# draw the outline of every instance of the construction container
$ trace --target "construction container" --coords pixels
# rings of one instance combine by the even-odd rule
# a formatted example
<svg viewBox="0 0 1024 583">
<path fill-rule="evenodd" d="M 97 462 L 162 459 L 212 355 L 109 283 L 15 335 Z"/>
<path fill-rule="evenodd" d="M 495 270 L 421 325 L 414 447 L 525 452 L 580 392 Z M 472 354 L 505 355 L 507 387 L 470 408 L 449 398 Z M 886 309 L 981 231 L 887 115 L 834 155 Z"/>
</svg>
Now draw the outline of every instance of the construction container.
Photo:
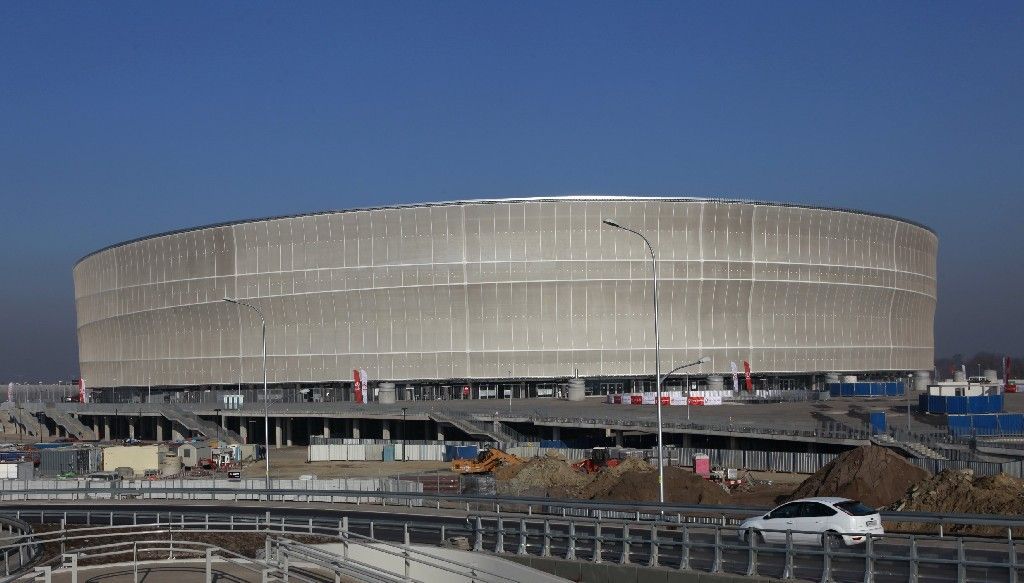
<svg viewBox="0 0 1024 583">
<path fill-rule="evenodd" d="M 186 443 L 180 446 L 177 451 L 179 457 L 181 461 L 181 465 L 187 468 L 193 468 L 198 466 L 202 460 L 211 459 L 212 455 L 212 450 L 210 446 L 203 444 Z"/>
<path fill-rule="evenodd" d="M 150 445 L 143 446 L 116 446 L 108 447 L 103 450 L 103 471 L 112 472 L 119 468 L 126 467 L 132 468 L 135 475 L 142 476 L 149 470 L 160 470 L 164 458 L 167 454 L 166 446 Z"/>
<path fill-rule="evenodd" d="M 711 474 L 711 465 L 709 456 L 705 454 L 697 454 L 693 456 L 693 464 L 695 473 L 705 478 L 709 478 Z"/>
<path fill-rule="evenodd" d="M 93 448 L 70 447 L 68 448 L 40 450 L 39 476 L 44 477 L 53 477 L 65 474 L 86 475 L 100 469 L 100 461 L 102 457 L 100 450 Z"/>
<path fill-rule="evenodd" d="M 0 463 L 0 479 L 19 480 L 33 480 L 33 462 L 8 462 L 6 463 Z"/>
</svg>

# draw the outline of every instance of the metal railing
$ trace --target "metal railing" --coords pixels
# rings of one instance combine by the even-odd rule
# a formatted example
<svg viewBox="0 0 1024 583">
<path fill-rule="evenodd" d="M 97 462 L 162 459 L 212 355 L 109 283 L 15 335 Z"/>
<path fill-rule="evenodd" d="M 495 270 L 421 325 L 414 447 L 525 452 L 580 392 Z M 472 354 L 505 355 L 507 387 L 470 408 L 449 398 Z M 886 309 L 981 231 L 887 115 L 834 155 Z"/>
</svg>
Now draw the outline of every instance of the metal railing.
<svg viewBox="0 0 1024 583">
<path fill-rule="evenodd" d="M 0 544 L 9 539 L 16 539 L 23 543 L 16 547 L 0 546 L 0 555 L 2 555 L 5 575 L 21 570 L 35 562 L 42 551 L 42 544 L 35 539 L 31 525 L 17 518 L 0 516 Z"/>
<path fill-rule="evenodd" d="M 141 533 L 192 530 L 217 532 L 245 530 L 284 534 L 327 535 L 353 545 L 362 540 L 393 540 L 400 544 L 387 547 L 406 563 L 415 557 L 412 541 L 424 544 L 443 544 L 454 536 L 464 536 L 474 551 L 521 557 L 549 557 L 581 562 L 608 563 L 738 575 L 824 581 L 851 580 L 882 583 L 887 581 L 952 580 L 1019 581 L 1022 565 L 1017 558 L 1021 543 L 1010 535 L 1005 539 L 894 534 L 827 533 L 793 530 L 747 530 L 731 525 L 693 523 L 686 521 L 639 525 L 629 522 L 469 516 L 465 522 L 444 522 L 433 516 L 420 516 L 417 521 L 340 517 L 307 516 L 241 515 L 235 514 L 210 515 L 191 512 L 164 514 L 168 521 L 135 526 Z M 98 532 L 124 534 L 125 526 L 160 513 L 152 510 L 93 512 L 89 518 L 81 511 L 71 513 L 42 509 L 21 515 L 27 520 L 37 516 L 40 522 L 64 520 L 108 521 L 112 526 L 47 534 L 46 540 L 58 540 L 73 532 L 95 539 Z M 508 580 L 503 576 L 477 569 L 476 580 Z M 841 543 L 844 536 L 864 537 L 861 544 L 848 547 Z M 280 572 L 282 559 L 270 551 L 265 556 Z M 296 548 L 292 557 L 311 557 L 312 551 Z M 290 543 L 278 540 L 276 548 L 292 553 Z"/>
</svg>

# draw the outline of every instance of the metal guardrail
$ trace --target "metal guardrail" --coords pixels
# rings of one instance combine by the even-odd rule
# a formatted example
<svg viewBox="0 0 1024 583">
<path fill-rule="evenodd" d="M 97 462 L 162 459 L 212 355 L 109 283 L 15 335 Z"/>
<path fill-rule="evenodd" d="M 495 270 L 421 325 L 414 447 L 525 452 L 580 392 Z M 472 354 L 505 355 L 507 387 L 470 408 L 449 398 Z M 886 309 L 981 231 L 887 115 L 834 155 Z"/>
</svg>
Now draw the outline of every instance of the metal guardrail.
<svg viewBox="0 0 1024 583">
<path fill-rule="evenodd" d="M 614 524 L 590 521 L 469 516 L 465 522 L 450 524 L 427 515 L 418 521 L 310 517 L 265 515 L 205 514 L 186 512 L 169 515 L 163 523 L 157 510 L 92 512 L 87 522 L 110 522 L 102 528 L 80 530 L 82 536 L 97 537 L 89 533 L 124 531 L 122 524 L 140 523 L 140 518 L 158 516 L 156 525 L 160 531 L 193 529 L 207 531 L 261 530 L 269 533 L 324 534 L 355 545 L 354 539 L 397 540 L 401 545 L 389 547 L 406 558 L 412 539 L 431 544 L 445 543 L 452 536 L 466 536 L 474 551 L 522 557 L 553 557 L 574 561 L 656 567 L 689 571 L 823 581 L 851 580 L 882 583 L 888 581 L 951 580 L 1018 581 L 1024 566 L 1017 560 L 1021 542 L 1011 537 L 1001 541 L 988 538 L 890 534 L 832 533 L 865 536 L 864 544 L 845 548 L 835 538 L 808 531 L 750 531 L 727 525 L 687 523 L 638 525 L 627 522 Z M 69 514 L 81 517 L 88 511 L 66 512 L 42 509 L 21 515 L 26 520 L 36 511 L 40 521 L 68 520 Z M 777 534 L 780 542 L 764 543 L 761 536 Z M 478 571 L 477 580 L 490 581 L 486 572 Z M 153 530 L 154 524 L 141 524 L 136 528 Z"/>
<path fill-rule="evenodd" d="M 35 539 L 31 525 L 17 518 L 0 516 L 0 545 L 6 539 L 18 539 L 22 541 L 15 549 L 4 545 L 0 547 L 0 555 L 2 555 L 4 566 L 4 574 L 9 575 L 34 563 L 42 551 L 42 544 Z"/>
<path fill-rule="evenodd" d="M 729 525 L 766 511 L 770 508 L 727 505 L 675 504 L 660 504 L 656 502 L 629 502 L 586 500 L 568 500 L 533 497 L 504 497 L 477 495 L 389 491 L 323 490 L 296 488 L 276 488 L 272 489 L 220 487 L 147 487 L 145 482 L 133 487 L 108 486 L 103 484 L 94 487 L 92 482 L 81 482 L 82 488 L 57 490 L 41 488 L 17 490 L 0 490 L 0 501 L 142 500 L 161 501 L 225 501 L 288 502 L 346 504 L 394 507 L 452 509 L 464 512 L 487 512 L 497 515 L 556 516 L 567 518 L 661 523 L 700 522 Z M 1011 537 L 1013 529 L 1024 529 L 1024 517 L 1009 517 L 980 514 L 954 514 L 911 512 L 882 512 L 883 519 L 894 522 L 920 523 L 945 527 L 956 525 L 979 525 L 1007 528 Z"/>
</svg>

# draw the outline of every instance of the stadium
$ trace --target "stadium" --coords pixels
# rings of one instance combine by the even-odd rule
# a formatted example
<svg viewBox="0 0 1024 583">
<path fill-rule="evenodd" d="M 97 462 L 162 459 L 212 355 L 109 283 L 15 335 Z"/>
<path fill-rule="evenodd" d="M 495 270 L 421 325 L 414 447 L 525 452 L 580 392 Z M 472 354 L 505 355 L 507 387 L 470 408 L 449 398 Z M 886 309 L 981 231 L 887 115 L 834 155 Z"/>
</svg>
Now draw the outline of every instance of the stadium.
<svg viewBox="0 0 1024 583">
<path fill-rule="evenodd" d="M 258 385 L 263 379 L 260 318 L 254 311 L 222 301 L 231 297 L 260 308 L 266 320 L 267 380 L 274 389 L 310 388 L 346 401 L 355 369 L 374 381 L 389 381 L 422 398 L 495 396 L 504 385 L 521 397 L 551 395 L 558 384 L 578 375 L 592 394 L 638 391 L 653 386 L 655 350 L 651 256 L 642 238 L 601 222 L 607 219 L 646 235 L 657 255 L 661 371 L 707 356 L 708 363 L 688 369 L 690 382 L 720 382 L 736 363 L 748 362 L 758 383 L 775 388 L 807 388 L 833 372 L 888 379 L 933 368 L 937 238 L 930 229 L 903 219 L 858 211 L 740 200 L 657 197 L 566 196 L 562 197 L 461 201 L 336 211 L 234 222 L 163 233 L 110 246 L 82 258 L 74 268 L 80 372 L 91 388 L 212 389 Z"/>
</svg>

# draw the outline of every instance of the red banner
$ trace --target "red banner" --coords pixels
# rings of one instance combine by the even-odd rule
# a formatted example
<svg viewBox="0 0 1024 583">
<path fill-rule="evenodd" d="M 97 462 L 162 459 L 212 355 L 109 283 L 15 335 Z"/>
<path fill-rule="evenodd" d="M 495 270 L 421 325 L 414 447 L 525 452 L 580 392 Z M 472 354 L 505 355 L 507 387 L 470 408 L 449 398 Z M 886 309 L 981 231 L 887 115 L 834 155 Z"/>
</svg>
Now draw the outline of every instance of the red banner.
<svg viewBox="0 0 1024 583">
<path fill-rule="evenodd" d="M 662 394 L 661 398 L 660 398 L 662 407 L 663 406 L 669 406 L 670 404 L 670 399 L 669 395 Z"/>
<path fill-rule="evenodd" d="M 83 404 L 87 402 L 85 390 L 84 378 L 79 378 L 79 402 Z"/>
<path fill-rule="evenodd" d="M 744 360 L 743 362 L 746 388 L 748 392 L 752 392 L 753 386 L 751 375 L 751 370 L 749 362 Z"/>
<path fill-rule="evenodd" d="M 630 394 L 630 403 L 634 405 L 643 405 L 643 394 Z"/>
<path fill-rule="evenodd" d="M 688 405 L 693 406 L 704 406 L 704 397 L 694 397 L 690 396 L 692 397 L 688 397 Z"/>
<path fill-rule="evenodd" d="M 362 383 L 360 375 L 360 371 L 357 369 L 353 369 L 354 395 L 356 403 L 363 403 L 363 398 Z"/>
</svg>

